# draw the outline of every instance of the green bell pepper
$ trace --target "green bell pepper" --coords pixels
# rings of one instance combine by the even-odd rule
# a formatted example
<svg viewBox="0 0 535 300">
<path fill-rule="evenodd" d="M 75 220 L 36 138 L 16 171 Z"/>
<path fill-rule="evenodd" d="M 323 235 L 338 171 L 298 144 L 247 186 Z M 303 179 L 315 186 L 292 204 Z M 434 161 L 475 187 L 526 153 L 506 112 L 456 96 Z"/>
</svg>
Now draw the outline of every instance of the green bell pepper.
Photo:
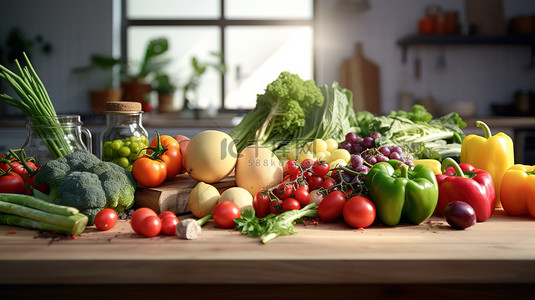
<svg viewBox="0 0 535 300">
<path fill-rule="evenodd" d="M 389 226 L 394 226 L 398 224 L 402 218 L 414 224 L 419 224 L 429 218 L 433 213 L 438 201 L 438 184 L 434 173 L 432 169 L 425 165 L 417 165 L 412 169 L 402 162 L 397 160 L 390 160 L 387 162 L 381 162 L 376 164 L 369 170 L 366 180 L 366 184 L 369 190 L 370 199 L 374 202 L 377 211 L 377 215 L 383 223 Z"/>
</svg>

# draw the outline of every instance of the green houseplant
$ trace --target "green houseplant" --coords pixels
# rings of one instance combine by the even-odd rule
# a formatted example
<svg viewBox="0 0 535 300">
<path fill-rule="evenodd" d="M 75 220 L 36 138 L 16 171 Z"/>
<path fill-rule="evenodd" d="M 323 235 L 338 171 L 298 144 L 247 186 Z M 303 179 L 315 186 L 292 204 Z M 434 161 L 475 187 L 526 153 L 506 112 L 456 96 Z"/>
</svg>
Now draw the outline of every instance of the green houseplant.
<svg viewBox="0 0 535 300">
<path fill-rule="evenodd" d="M 213 68 L 221 74 L 223 74 L 226 72 L 227 68 L 223 61 L 223 57 L 222 53 L 218 52 L 211 52 L 210 55 L 216 57 L 219 61 L 214 63 L 212 62 L 202 63 L 194 56 L 191 60 L 191 64 L 193 71 L 186 83 L 183 87 L 184 98 L 183 111 L 194 110 L 196 118 L 199 118 L 200 111 L 197 105 L 197 96 L 198 98 L 197 90 L 201 82 L 201 79 L 209 67 Z"/>
<path fill-rule="evenodd" d="M 156 75 L 153 85 L 153 89 L 158 93 L 158 109 L 159 113 L 174 112 L 173 102 L 174 94 L 177 88 L 177 87 L 173 82 L 168 74 L 167 74 L 161 72 Z"/>
<path fill-rule="evenodd" d="M 150 41 L 147 46 L 146 50 L 137 72 L 133 74 L 128 74 L 128 70 L 125 72 L 126 76 L 122 83 L 123 95 L 124 100 L 144 102 L 145 96 L 147 94 L 152 90 L 150 82 L 151 78 L 166 65 L 169 63 L 170 59 L 162 55 L 168 51 L 168 40 L 165 38 L 157 38 Z"/>
</svg>

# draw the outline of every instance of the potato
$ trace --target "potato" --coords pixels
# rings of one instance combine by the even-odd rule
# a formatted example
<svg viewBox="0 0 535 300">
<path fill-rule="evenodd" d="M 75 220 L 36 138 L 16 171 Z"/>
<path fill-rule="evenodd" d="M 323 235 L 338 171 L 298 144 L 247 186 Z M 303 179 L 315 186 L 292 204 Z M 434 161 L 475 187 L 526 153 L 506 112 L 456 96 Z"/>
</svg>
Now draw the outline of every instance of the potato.
<svg viewBox="0 0 535 300">
<path fill-rule="evenodd" d="M 237 186 L 245 189 L 254 197 L 259 192 L 263 190 L 274 186 L 282 181 L 283 175 L 283 169 L 279 160 L 275 154 L 267 148 L 259 146 L 247 146 L 240 154 L 237 161 L 235 171 L 236 182 Z"/>
<path fill-rule="evenodd" d="M 214 183 L 219 181 L 228 176 L 234 168 L 237 160 L 237 152 L 235 144 L 232 138 L 227 134 L 223 132 L 214 130 L 206 130 L 193 137 L 189 142 L 186 149 L 185 163 L 189 176 L 196 180 L 208 183 Z"/>
<path fill-rule="evenodd" d="M 203 182 L 199 182 L 191 191 L 189 195 L 188 201 L 188 205 L 193 215 L 200 218 L 212 213 L 215 207 L 218 203 L 220 198 L 220 194 L 218 190 L 213 185 L 207 184 Z"/>
<path fill-rule="evenodd" d="M 232 187 L 222 192 L 219 201 L 219 203 L 226 201 L 229 201 L 234 203 L 237 205 L 241 212 L 253 208 L 253 198 L 250 193 L 246 190 L 242 188 L 238 187 Z"/>
</svg>

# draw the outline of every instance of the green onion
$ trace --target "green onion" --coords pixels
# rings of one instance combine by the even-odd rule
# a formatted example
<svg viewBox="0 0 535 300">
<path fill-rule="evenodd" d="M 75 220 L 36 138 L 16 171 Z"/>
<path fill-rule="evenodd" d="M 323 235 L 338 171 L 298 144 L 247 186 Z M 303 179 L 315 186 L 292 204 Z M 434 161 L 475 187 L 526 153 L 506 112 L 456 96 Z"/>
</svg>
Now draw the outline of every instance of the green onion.
<svg viewBox="0 0 535 300">
<path fill-rule="evenodd" d="M 25 53 L 23 53 L 27 66 L 22 67 L 17 59 L 14 61 L 20 75 L 18 75 L 2 65 L 0 65 L 0 78 L 4 79 L 13 89 L 20 99 L 17 99 L 4 93 L 0 95 L 8 105 L 18 108 L 24 113 L 31 123 L 33 129 L 41 139 L 51 154 L 55 159 L 67 155 L 73 151 L 66 139 L 66 134 L 63 129 L 45 87 L 33 67 Z"/>
</svg>

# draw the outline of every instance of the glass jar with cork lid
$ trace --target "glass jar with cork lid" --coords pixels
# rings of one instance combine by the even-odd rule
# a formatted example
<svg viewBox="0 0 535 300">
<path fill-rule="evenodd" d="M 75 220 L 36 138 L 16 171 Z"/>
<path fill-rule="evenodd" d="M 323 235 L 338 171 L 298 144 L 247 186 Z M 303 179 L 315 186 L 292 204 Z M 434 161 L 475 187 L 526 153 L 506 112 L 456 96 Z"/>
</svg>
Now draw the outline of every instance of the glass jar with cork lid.
<svg viewBox="0 0 535 300">
<path fill-rule="evenodd" d="M 131 170 L 133 162 L 139 157 L 144 154 L 145 150 L 148 146 L 148 134 L 142 124 L 142 107 L 140 102 L 122 101 L 110 101 L 106 103 L 106 126 L 101 134 L 100 141 L 100 156 L 102 160 L 114 162 L 128 170 Z"/>
</svg>

